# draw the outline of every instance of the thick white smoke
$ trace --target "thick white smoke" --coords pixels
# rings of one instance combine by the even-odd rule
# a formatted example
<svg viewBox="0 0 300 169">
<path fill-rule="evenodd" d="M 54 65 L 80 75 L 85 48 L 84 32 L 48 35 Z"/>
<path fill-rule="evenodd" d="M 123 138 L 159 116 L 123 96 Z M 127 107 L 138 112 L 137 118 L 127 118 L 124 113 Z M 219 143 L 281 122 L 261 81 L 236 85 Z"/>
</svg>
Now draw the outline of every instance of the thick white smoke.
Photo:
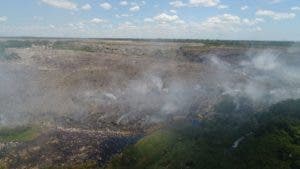
<svg viewBox="0 0 300 169">
<path fill-rule="evenodd" d="M 229 95 L 236 98 L 245 97 L 253 101 L 254 104 L 261 104 L 268 105 L 272 103 L 291 98 L 300 98 L 300 60 L 299 58 L 297 48 L 286 50 L 259 50 L 255 49 L 247 51 L 244 56 L 240 56 L 239 61 L 232 61 L 224 59 L 220 57 L 211 55 L 203 56 L 207 60 L 202 63 L 193 63 L 186 61 L 178 61 L 175 65 L 158 63 L 153 63 L 152 67 L 141 72 L 139 76 L 135 76 L 134 78 L 122 77 L 116 81 L 112 80 L 113 87 L 109 87 L 97 88 L 82 80 L 82 86 L 61 87 L 59 82 L 60 78 L 55 79 L 48 78 L 39 70 L 31 66 L 14 64 L 1 61 L 0 70 L 0 125 L 18 125 L 40 121 L 50 122 L 60 116 L 69 116 L 79 121 L 93 115 L 98 113 L 97 122 L 102 123 L 109 119 L 118 124 L 124 124 L 140 120 L 144 123 L 160 122 L 165 120 L 171 116 L 187 116 L 191 113 L 199 113 L 214 104 L 218 97 L 225 95 Z M 119 86 L 117 81 L 122 81 L 122 78 L 129 79 L 125 86 Z M 181 67 L 188 70 L 188 74 L 184 71 L 179 71 Z M 51 79 L 50 83 L 47 82 Z"/>
<path fill-rule="evenodd" d="M 232 95 L 233 96 L 240 95 L 248 97 L 254 101 L 258 103 L 272 103 L 291 98 L 300 98 L 300 75 L 299 77 L 300 70 L 299 65 L 300 63 L 298 58 L 294 56 L 289 53 L 283 53 L 279 51 L 275 50 L 266 50 L 256 53 L 251 52 L 247 59 L 241 61 L 238 66 L 233 65 L 220 59 L 216 57 L 212 59 L 212 65 L 216 67 L 220 71 L 218 76 L 222 76 L 222 80 L 224 80 L 221 86 L 224 90 L 224 94 Z"/>
</svg>

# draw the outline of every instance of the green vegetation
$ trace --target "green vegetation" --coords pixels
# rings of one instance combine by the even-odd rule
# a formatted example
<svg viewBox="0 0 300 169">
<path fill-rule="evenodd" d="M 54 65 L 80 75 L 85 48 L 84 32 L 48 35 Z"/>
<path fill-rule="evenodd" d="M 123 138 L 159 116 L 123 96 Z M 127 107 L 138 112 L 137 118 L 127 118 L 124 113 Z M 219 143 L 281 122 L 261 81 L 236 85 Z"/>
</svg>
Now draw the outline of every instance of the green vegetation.
<svg viewBox="0 0 300 169">
<path fill-rule="evenodd" d="M 56 41 L 53 45 L 53 47 L 54 49 L 65 50 L 83 51 L 86 52 L 96 52 L 97 50 L 96 48 L 92 46 L 76 44 L 76 42 L 72 41 Z"/>
<path fill-rule="evenodd" d="M 5 41 L 0 41 L 0 60 L 13 60 L 21 58 L 15 53 L 7 53 L 6 50 L 8 48 L 28 48 L 34 46 L 32 45 L 43 46 L 43 45 L 45 46 L 50 44 L 50 41 L 46 40 L 9 40 Z"/>
<path fill-rule="evenodd" d="M 5 142 L 16 141 L 20 142 L 32 140 L 38 136 L 39 132 L 40 131 L 36 128 L 32 127 L 17 127 L 15 128 L 4 128 L 0 129 L 0 142 Z"/>
<path fill-rule="evenodd" d="M 34 41 L 26 40 L 8 40 L 6 41 L 0 41 L 0 51 L 4 51 L 4 49 L 9 48 L 28 48 L 33 46 L 31 45 L 36 45 L 40 46 L 45 45 L 47 45 L 51 42 L 44 40 L 46 41 L 38 40 Z"/>
<path fill-rule="evenodd" d="M 109 38 L 105 39 L 97 39 L 100 40 L 107 40 L 114 41 L 114 40 L 118 41 L 127 40 L 125 41 L 148 42 L 164 42 L 183 43 L 202 43 L 209 46 L 224 46 L 243 47 L 267 47 L 265 46 L 272 47 L 282 47 L 299 46 L 300 44 L 299 42 L 287 41 L 257 41 L 237 40 L 227 40 L 207 39 L 130 39 L 122 38 L 120 39 L 116 38 L 110 39 L 112 38 Z"/>
<path fill-rule="evenodd" d="M 87 162 L 82 164 L 75 165 L 73 164 L 69 166 L 67 165 L 62 166 L 58 167 L 45 167 L 42 169 L 102 169 L 100 168 L 99 168 L 96 162 L 92 161 L 91 162 Z"/>
<path fill-rule="evenodd" d="M 193 125 L 186 122 L 181 122 L 155 132 L 144 138 L 135 145 L 128 148 L 121 154 L 115 157 L 108 166 L 109 169 L 137 169 L 141 168 L 148 169 L 183 169 L 187 168 L 192 169 L 232 169 L 236 168 L 241 169 L 296 169 L 300 168 L 300 100 L 290 100 L 279 103 L 271 107 L 268 112 L 260 113 L 245 113 L 241 117 L 240 112 L 235 112 L 234 103 L 230 101 L 230 98 L 225 98 L 216 108 L 216 117 L 210 120 L 202 121 L 200 125 Z M 234 143 L 241 138 L 237 147 L 233 147 Z"/>
<path fill-rule="evenodd" d="M 10 54 L 5 53 L 4 49 L 2 52 L 0 48 L 0 60 L 9 60 L 7 61 L 11 60 L 15 60 L 20 58 L 21 57 L 17 55 L 19 54 L 14 53 L 10 53 Z"/>
</svg>

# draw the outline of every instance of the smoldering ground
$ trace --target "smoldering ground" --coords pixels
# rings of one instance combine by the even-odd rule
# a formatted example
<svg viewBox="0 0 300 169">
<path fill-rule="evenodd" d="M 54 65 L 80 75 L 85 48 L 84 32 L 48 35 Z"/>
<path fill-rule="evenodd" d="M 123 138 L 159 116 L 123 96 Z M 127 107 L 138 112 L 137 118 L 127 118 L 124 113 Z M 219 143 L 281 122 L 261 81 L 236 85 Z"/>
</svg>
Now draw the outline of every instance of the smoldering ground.
<svg viewBox="0 0 300 169">
<path fill-rule="evenodd" d="M 237 67 L 233 65 L 227 64 L 221 61 L 217 62 L 213 62 L 216 66 L 222 69 L 222 76 L 225 77 L 223 84 L 224 94 L 235 95 L 241 95 L 245 96 L 249 98 L 253 101 L 259 103 L 270 104 L 284 100 L 288 99 L 292 99 L 299 98 L 300 94 L 299 92 L 300 88 L 300 79 L 298 75 L 300 73 L 299 64 L 300 64 L 298 55 L 295 55 L 291 53 L 286 53 L 281 51 L 268 49 L 258 53 L 256 52 L 250 51 L 246 54 L 247 58 L 241 61 Z M 229 79 L 227 74 L 233 74 L 235 78 L 239 76 L 245 79 L 232 84 L 230 78 Z"/>
<path fill-rule="evenodd" d="M 92 85 L 84 78 L 78 80 L 80 85 L 76 84 L 65 87 L 60 84 L 61 76 L 55 76 L 51 80 L 34 65 L 28 65 L 2 61 L 0 69 L 0 110 L 1 114 L 0 122 L 1 126 L 11 126 L 42 122 L 52 124 L 56 123 L 55 118 L 65 117 L 84 122 L 92 116 L 97 124 L 111 121 L 119 125 L 133 122 L 143 124 L 163 122 L 171 116 L 180 116 L 185 117 L 193 113 L 201 113 L 208 110 L 222 95 L 229 95 L 237 99 L 243 97 L 247 98 L 256 106 L 262 105 L 267 106 L 273 103 L 290 98 L 300 98 L 300 68 L 299 51 L 291 48 L 287 50 L 280 50 L 270 49 L 262 50 L 250 49 L 241 56 L 238 62 L 231 62 L 213 53 L 203 56 L 203 62 L 177 61 L 172 60 L 162 62 L 158 59 L 136 76 L 127 77 L 123 74 L 110 81 L 113 87 Z M 126 84 L 121 86 L 117 83 L 126 79 Z M 106 74 L 119 74 L 120 69 Z"/>
</svg>

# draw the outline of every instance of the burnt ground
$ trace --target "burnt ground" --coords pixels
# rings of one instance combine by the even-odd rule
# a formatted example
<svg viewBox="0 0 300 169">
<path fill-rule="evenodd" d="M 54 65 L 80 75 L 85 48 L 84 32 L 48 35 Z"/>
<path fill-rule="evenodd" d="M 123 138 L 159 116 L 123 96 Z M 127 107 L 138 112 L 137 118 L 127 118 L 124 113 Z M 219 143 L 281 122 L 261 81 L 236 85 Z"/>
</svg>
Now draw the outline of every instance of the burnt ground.
<svg viewBox="0 0 300 169">
<path fill-rule="evenodd" d="M 108 160 L 114 155 L 121 152 L 125 147 L 136 142 L 141 136 L 141 134 L 137 134 L 108 131 L 97 131 L 74 129 L 56 128 L 42 134 L 32 141 L 17 144 L 13 147 L 9 147 L 2 149 L 1 156 L 1 162 L 7 164 L 6 168 L 41 168 L 52 167 L 75 166 L 80 166 L 84 164 L 91 163 L 99 167 L 105 165 Z"/>
</svg>

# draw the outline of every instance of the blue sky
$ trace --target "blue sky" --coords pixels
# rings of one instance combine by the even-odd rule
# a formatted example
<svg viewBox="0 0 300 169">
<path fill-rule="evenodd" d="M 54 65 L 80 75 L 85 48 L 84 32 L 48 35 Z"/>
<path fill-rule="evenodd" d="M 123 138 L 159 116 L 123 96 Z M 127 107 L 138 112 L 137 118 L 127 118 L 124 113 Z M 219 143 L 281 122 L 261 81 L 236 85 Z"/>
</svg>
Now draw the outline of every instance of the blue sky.
<svg viewBox="0 0 300 169">
<path fill-rule="evenodd" d="M 145 0 L 141 1 L 133 0 L 28 0 L 24 1 L 18 0 L 7 0 L 1 2 L 0 9 L 0 36 L 32 36 L 55 37 L 84 37 L 107 38 L 180 38 L 203 39 L 227 39 L 250 40 L 300 40 L 300 0 L 182 0 Z"/>
</svg>

